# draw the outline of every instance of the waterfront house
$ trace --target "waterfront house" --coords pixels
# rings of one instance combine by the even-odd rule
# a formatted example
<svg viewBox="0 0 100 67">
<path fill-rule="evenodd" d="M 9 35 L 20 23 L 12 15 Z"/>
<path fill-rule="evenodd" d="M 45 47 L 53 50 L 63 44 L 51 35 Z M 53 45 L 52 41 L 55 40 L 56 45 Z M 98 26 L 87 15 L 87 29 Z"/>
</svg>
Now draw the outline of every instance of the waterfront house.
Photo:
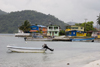
<svg viewBox="0 0 100 67">
<path fill-rule="evenodd" d="M 100 32 L 99 30 L 97 37 L 98 38 L 100 38 Z"/>
<path fill-rule="evenodd" d="M 36 25 L 39 27 L 39 31 L 42 31 L 42 35 L 45 35 L 46 37 L 47 33 L 47 27 L 42 25 Z"/>
<path fill-rule="evenodd" d="M 33 25 L 29 28 L 31 28 L 30 32 L 32 32 L 37 33 L 35 32 L 39 31 L 39 27 L 37 25 Z"/>
<path fill-rule="evenodd" d="M 30 32 L 32 32 L 32 36 L 36 38 L 36 37 L 40 37 L 48 35 L 47 34 L 47 27 L 42 25 L 32 25 L 31 28 Z"/>
<path fill-rule="evenodd" d="M 86 33 L 83 31 L 71 30 L 70 31 L 66 31 L 66 36 L 86 36 Z"/>
<path fill-rule="evenodd" d="M 74 25 L 70 26 L 66 26 L 66 30 L 65 31 L 77 30 L 78 31 L 84 31 L 84 27 L 80 26 L 77 26 Z"/>
<path fill-rule="evenodd" d="M 100 38 L 100 31 L 96 31 L 92 32 L 92 36 L 91 34 L 92 37 Z"/>
<path fill-rule="evenodd" d="M 66 36 L 86 36 L 86 32 L 84 32 L 84 27 L 80 26 L 76 26 L 74 25 L 72 26 L 67 26 L 65 32 L 66 32 Z"/>
<path fill-rule="evenodd" d="M 48 36 L 59 36 L 59 33 L 60 29 L 58 25 L 49 25 L 47 28 L 47 32 L 48 30 L 47 35 Z"/>
<path fill-rule="evenodd" d="M 39 27 L 36 25 L 32 25 L 30 28 L 32 29 L 28 32 L 30 32 L 32 37 L 34 38 L 38 38 L 36 37 L 41 34 L 38 33 L 39 30 Z"/>
<path fill-rule="evenodd" d="M 26 37 L 31 35 L 29 33 L 25 33 L 21 30 L 18 28 L 18 33 L 15 33 L 15 37 Z"/>
</svg>

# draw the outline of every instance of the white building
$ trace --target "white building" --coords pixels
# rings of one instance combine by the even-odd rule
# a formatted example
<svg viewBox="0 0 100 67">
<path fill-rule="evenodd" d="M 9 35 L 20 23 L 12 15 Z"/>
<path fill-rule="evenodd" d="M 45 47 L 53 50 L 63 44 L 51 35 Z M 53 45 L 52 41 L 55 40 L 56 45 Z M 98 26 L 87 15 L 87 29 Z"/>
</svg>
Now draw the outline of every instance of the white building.
<svg viewBox="0 0 100 67">
<path fill-rule="evenodd" d="M 48 30 L 47 35 L 48 36 L 59 36 L 60 29 L 59 26 L 55 25 L 49 25 L 47 28 L 47 32 Z"/>
</svg>

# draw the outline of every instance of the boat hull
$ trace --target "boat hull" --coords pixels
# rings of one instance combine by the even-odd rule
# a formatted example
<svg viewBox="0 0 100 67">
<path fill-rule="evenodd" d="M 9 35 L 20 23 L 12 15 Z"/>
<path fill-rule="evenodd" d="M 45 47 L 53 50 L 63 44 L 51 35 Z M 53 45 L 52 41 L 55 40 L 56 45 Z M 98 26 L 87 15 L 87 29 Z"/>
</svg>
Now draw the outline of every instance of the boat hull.
<svg viewBox="0 0 100 67">
<path fill-rule="evenodd" d="M 21 47 L 11 46 L 7 46 L 7 47 L 10 51 L 15 52 L 28 53 L 44 53 L 45 51 L 45 49 L 41 48 L 37 48 L 25 47 Z"/>
<path fill-rule="evenodd" d="M 94 39 L 96 38 L 88 38 L 84 39 L 72 39 L 73 43 L 74 41 L 77 42 L 94 42 Z"/>
</svg>

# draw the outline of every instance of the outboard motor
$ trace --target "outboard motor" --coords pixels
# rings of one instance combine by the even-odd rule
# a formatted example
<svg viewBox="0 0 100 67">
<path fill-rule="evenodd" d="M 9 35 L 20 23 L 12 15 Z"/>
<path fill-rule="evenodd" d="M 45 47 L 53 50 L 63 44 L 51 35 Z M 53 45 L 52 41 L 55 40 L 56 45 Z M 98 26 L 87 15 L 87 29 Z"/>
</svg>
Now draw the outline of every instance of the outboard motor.
<svg viewBox="0 0 100 67">
<path fill-rule="evenodd" d="M 46 45 L 48 44 L 45 44 L 41 47 L 51 50 L 49 51 L 53 51 L 55 50 L 50 48 Z"/>
<path fill-rule="evenodd" d="M 94 40 L 90 41 L 93 42 L 94 42 Z"/>
</svg>

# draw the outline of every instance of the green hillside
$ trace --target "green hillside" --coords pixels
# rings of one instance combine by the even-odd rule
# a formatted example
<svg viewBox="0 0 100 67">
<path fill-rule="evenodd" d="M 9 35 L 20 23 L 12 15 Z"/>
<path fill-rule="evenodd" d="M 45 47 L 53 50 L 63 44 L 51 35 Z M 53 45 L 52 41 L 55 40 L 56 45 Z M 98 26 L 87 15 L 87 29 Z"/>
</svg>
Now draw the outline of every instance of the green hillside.
<svg viewBox="0 0 100 67">
<path fill-rule="evenodd" d="M 22 23 L 26 20 L 27 20 L 32 24 L 37 24 L 46 25 L 46 26 L 50 24 L 48 23 L 52 23 L 52 25 L 58 25 L 63 29 L 65 29 L 65 25 L 67 25 L 62 21 L 55 17 L 49 14 L 49 15 L 44 14 L 36 11 L 28 10 L 23 10 L 25 11 L 20 11 L 8 13 L 6 14 L 0 15 L 0 33 L 13 33 L 17 32 L 18 28 L 18 26 L 22 25 Z"/>
<path fill-rule="evenodd" d="M 0 15 L 2 15 L 7 14 L 7 13 L 1 10 L 0 11 Z"/>
</svg>

